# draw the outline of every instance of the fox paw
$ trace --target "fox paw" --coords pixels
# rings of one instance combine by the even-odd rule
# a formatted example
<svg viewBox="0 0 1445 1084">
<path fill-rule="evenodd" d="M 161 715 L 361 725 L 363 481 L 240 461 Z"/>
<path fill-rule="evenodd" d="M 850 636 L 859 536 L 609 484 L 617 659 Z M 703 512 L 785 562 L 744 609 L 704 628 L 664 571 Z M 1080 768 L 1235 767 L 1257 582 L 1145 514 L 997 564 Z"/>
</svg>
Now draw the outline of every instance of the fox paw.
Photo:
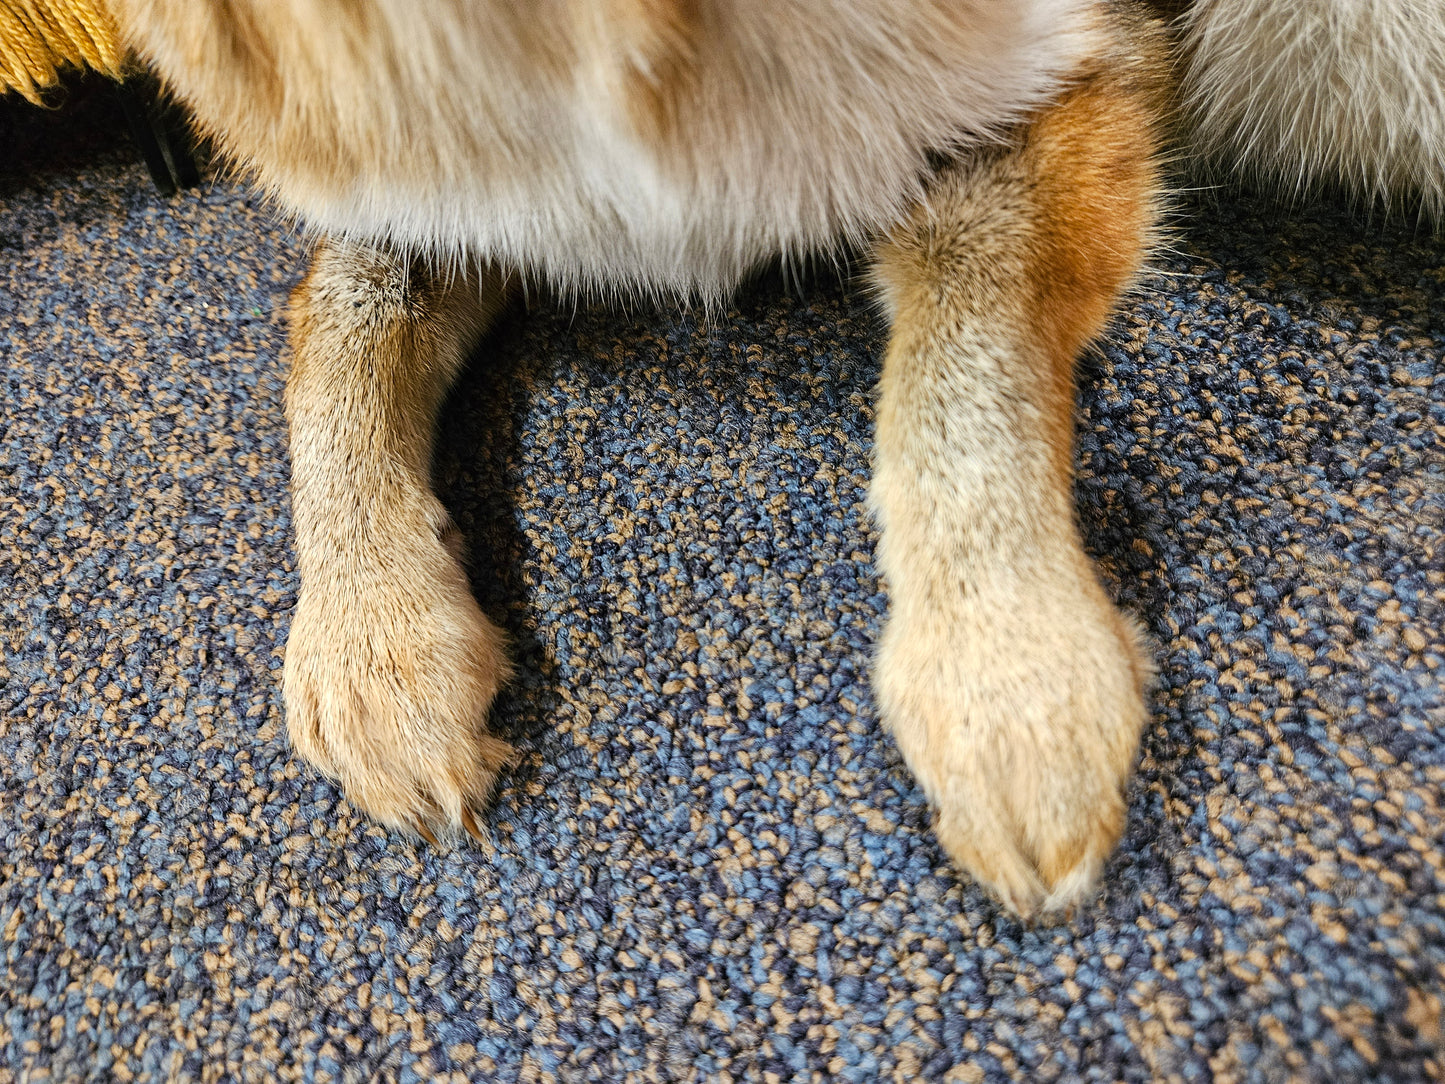
<svg viewBox="0 0 1445 1084">
<path fill-rule="evenodd" d="M 892 619 L 880 647 L 875 679 L 883 718 L 934 808 L 936 836 L 958 868 L 979 881 L 1021 918 L 1069 913 L 1091 893 L 1103 864 L 1121 834 L 1127 814 L 1122 792 L 1132 770 L 1145 717 L 1143 689 L 1150 673 L 1134 625 L 1116 611 L 1093 580 L 1069 589 L 1037 596 L 1024 606 L 1014 597 L 991 607 L 978 598 L 945 619 L 936 613 Z"/>
<path fill-rule="evenodd" d="M 480 612 L 459 565 L 439 540 L 429 540 L 421 554 L 414 553 L 404 567 L 366 566 L 366 576 L 349 579 L 328 573 L 304 583 L 287 646 L 284 677 L 288 731 L 293 748 L 320 771 L 340 782 L 349 802 L 380 823 L 438 842 L 466 831 L 480 839 L 476 816 L 512 755 L 509 744 L 487 733 L 484 718 L 497 691 L 510 675 L 504 635 Z"/>
</svg>

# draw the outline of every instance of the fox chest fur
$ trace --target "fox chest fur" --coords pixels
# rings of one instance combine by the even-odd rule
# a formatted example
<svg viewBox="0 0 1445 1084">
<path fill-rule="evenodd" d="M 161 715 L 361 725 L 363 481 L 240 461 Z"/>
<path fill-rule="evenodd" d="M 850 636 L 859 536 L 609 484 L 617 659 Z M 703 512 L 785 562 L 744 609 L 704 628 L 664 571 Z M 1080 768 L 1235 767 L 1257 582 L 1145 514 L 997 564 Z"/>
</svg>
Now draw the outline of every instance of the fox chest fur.
<svg viewBox="0 0 1445 1084">
<path fill-rule="evenodd" d="M 290 212 L 320 232 L 451 258 L 474 257 L 540 274 L 565 288 L 716 296 L 760 260 L 864 237 L 894 222 L 919 195 L 930 155 L 996 134 L 1046 98 L 1094 46 L 1088 5 L 1077 0 L 547 0 L 428 0 L 426 19 L 418 19 L 412 0 L 299 0 L 283 5 L 256 0 L 118 0 L 135 43 L 167 73 L 208 130 Z"/>
</svg>

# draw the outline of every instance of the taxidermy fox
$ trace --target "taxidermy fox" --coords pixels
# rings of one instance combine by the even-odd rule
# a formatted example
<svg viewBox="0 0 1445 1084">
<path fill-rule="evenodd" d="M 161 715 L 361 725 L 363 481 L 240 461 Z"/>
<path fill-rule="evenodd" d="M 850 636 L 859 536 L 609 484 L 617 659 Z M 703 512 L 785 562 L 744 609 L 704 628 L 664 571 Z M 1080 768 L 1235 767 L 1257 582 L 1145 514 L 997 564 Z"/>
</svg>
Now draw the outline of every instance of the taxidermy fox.
<svg viewBox="0 0 1445 1084">
<path fill-rule="evenodd" d="M 112 0 L 130 45 L 191 108 L 201 127 L 318 240 L 309 271 L 292 298 L 292 364 L 288 387 L 296 545 L 302 582 L 284 667 L 292 745 L 374 819 L 431 840 L 470 829 L 510 751 L 485 729 L 488 706 L 510 672 L 503 636 L 475 604 L 428 476 L 434 418 L 445 391 L 518 277 L 535 276 L 571 290 L 715 301 L 759 262 L 848 245 L 865 249 L 892 328 L 881 380 L 871 501 L 882 531 L 878 557 L 892 600 L 874 671 L 880 714 L 935 809 L 937 837 L 958 866 L 1022 915 L 1066 909 L 1086 896 L 1125 823 L 1124 789 L 1136 756 L 1151 666 L 1134 623 L 1111 604 L 1081 546 L 1072 497 L 1073 365 L 1146 264 L 1161 206 L 1160 149 L 1183 101 L 1187 124 L 1214 155 L 1305 186 L 1342 178 L 1364 194 L 1441 205 L 1445 15 L 1433 0 L 1219 0 L 1190 6 L 1172 27 L 1135 0 Z M 1340 72 L 1364 87 L 1358 100 L 1338 94 Z M 1397 98 L 1371 95 L 1385 68 Z"/>
</svg>

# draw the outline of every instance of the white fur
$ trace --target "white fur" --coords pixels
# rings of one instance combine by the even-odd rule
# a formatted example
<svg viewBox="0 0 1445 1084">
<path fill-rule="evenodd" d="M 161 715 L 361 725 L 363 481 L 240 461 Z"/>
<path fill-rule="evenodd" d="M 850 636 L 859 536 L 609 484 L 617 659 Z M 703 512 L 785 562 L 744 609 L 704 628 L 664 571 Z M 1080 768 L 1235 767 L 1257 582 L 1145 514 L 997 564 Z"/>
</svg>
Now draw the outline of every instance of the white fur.
<svg viewBox="0 0 1445 1084">
<path fill-rule="evenodd" d="M 895 222 L 921 195 L 930 153 L 990 137 L 1043 101 L 1097 44 L 1089 0 L 701 0 L 692 87 L 680 107 L 681 138 L 669 145 L 646 137 L 627 114 L 626 88 L 647 62 L 607 39 L 611 29 L 603 0 L 538 0 L 517 6 L 489 0 L 426 0 L 426 18 L 418 18 L 417 0 L 349 0 L 348 19 L 336 19 L 331 0 L 292 0 L 283 6 L 238 0 L 258 12 L 252 33 L 266 38 L 283 104 L 273 116 L 245 111 L 246 86 L 225 87 L 226 51 L 187 59 L 175 24 L 208 18 L 176 0 L 119 0 L 133 40 L 259 181 L 307 225 L 330 235 L 450 255 L 464 253 L 542 275 L 561 285 L 617 291 L 718 296 L 760 260 L 863 238 Z M 316 168 L 295 150 L 298 140 L 267 136 L 298 116 L 303 109 L 306 136 L 320 148 Z M 363 166 L 349 170 L 328 152 L 333 142 Z M 149 14 L 170 7 L 167 20 Z"/>
<path fill-rule="evenodd" d="M 921 196 L 927 152 L 994 130 L 1040 100 L 1083 49 L 1076 3 L 1060 0 L 952 5 L 967 22 L 945 29 L 937 4 L 906 0 L 846 0 L 847 18 L 830 14 L 830 5 L 733 0 L 713 22 L 701 54 L 702 81 L 725 89 L 751 83 L 759 93 L 741 99 L 720 91 L 713 101 L 727 113 L 695 118 L 701 140 L 689 147 L 694 162 L 667 161 L 633 135 L 618 103 L 613 67 L 606 61 L 571 84 L 538 88 L 548 116 L 508 138 L 527 147 L 505 178 L 479 178 L 467 165 L 418 184 L 411 179 L 371 176 L 338 199 L 329 195 L 301 207 L 304 217 L 324 229 L 384 235 L 413 247 L 460 247 L 571 285 L 716 296 L 763 258 L 812 250 L 844 237 L 856 240 L 894 221 Z M 466 42 L 458 56 L 481 55 L 482 42 Z M 491 82 L 475 83 L 478 99 L 490 91 Z M 457 69 L 453 77 L 465 84 L 472 72 Z"/>
<path fill-rule="evenodd" d="M 1241 168 L 1292 196 L 1337 183 L 1360 200 L 1415 207 L 1439 221 L 1445 209 L 1445 0 L 1197 0 L 1185 18 L 1185 101 L 1200 149 L 1221 166 Z"/>
</svg>

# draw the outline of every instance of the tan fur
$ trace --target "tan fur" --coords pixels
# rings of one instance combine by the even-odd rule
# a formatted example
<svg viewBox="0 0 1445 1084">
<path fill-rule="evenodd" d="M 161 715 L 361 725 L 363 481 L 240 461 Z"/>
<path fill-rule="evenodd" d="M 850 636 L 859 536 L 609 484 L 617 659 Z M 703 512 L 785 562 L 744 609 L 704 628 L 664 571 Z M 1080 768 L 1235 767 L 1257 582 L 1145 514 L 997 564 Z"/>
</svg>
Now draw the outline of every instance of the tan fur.
<svg viewBox="0 0 1445 1084">
<path fill-rule="evenodd" d="M 483 721 L 494 694 L 510 674 L 503 635 L 481 614 L 448 541 L 450 518 L 429 490 L 431 434 L 437 407 L 471 345 L 500 305 L 504 292 L 495 274 L 445 283 L 404 257 L 336 243 L 322 245 L 291 301 L 293 363 L 286 393 L 293 469 L 293 516 L 302 587 L 287 648 L 285 673 L 288 731 L 297 752 L 342 782 L 352 801 L 386 824 L 427 835 L 475 828 L 471 809 L 484 802 L 510 753 L 506 744 L 486 734 Z"/>
<path fill-rule="evenodd" d="M 1072 521 L 1072 359 L 1098 333 L 1143 260 L 1155 211 L 1154 125 L 1162 47 L 1157 28 L 1128 5 L 1079 0 L 559 0 L 435 0 L 423 10 L 403 0 L 114 0 L 131 37 L 227 148 L 288 209 L 328 234 L 293 302 L 293 368 L 288 389 L 297 545 L 303 584 L 286 657 L 289 735 L 302 756 L 342 781 L 349 799 L 385 823 L 432 837 L 469 827 L 508 751 L 484 730 L 485 711 L 507 672 L 501 635 L 480 613 L 446 541 L 447 516 L 426 485 L 434 410 L 466 352 L 500 303 L 503 272 L 544 273 L 560 284 L 716 296 L 757 259 L 879 236 L 876 273 L 895 322 L 882 382 L 873 502 L 884 529 L 880 560 L 893 600 L 875 676 L 884 717 L 938 812 L 939 837 L 954 859 L 1021 913 L 1073 904 L 1088 891 L 1124 820 L 1121 788 L 1135 757 L 1147 670 L 1134 631 L 1100 589 Z M 433 270 L 439 253 L 465 271 L 453 279 Z"/>
<path fill-rule="evenodd" d="M 1089 888 L 1124 825 L 1122 789 L 1132 769 L 1145 712 L 1142 691 L 1149 670 L 1132 623 L 1114 611 L 1084 554 L 1072 512 L 1073 361 L 1080 348 L 1097 335 L 1142 263 L 1154 219 L 1156 104 L 1162 94 L 1163 43 L 1156 28 L 1137 22 L 1115 53 L 1037 119 L 1013 147 L 956 164 L 939 177 L 925 204 L 877 252 L 877 273 L 894 322 L 881 385 L 872 501 L 884 530 L 879 557 L 893 601 L 874 676 L 884 717 L 938 813 L 937 835 L 956 861 L 1022 914 L 1073 906 Z"/>
</svg>

